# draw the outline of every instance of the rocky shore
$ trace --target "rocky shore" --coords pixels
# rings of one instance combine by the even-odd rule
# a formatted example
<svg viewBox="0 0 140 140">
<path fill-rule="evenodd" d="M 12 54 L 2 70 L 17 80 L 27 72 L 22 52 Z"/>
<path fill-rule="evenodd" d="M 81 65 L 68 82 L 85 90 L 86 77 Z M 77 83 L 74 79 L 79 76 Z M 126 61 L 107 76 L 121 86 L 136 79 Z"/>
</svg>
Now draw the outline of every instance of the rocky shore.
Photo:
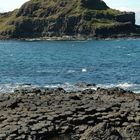
<svg viewBox="0 0 140 140">
<path fill-rule="evenodd" d="M 0 140 L 140 140 L 140 95 L 118 88 L 105 89 L 99 88 L 96 90 L 87 89 L 87 90 L 76 92 L 66 92 L 63 88 L 51 89 L 25 89 L 17 90 L 13 93 L 9 94 L 0 94 Z"/>
<path fill-rule="evenodd" d="M 65 36 L 57 37 L 59 36 L 47 37 L 31 38 L 19 38 L 21 39 L 17 38 L 12 39 L 14 38 L 0 38 L 0 40 L 11 40 L 26 41 L 30 41 L 28 42 L 33 41 L 83 41 L 87 40 L 85 41 L 90 40 L 106 40 L 121 39 L 138 39 L 140 38 L 140 34 L 133 33 L 131 34 L 122 34 L 107 36 L 100 36 L 96 37 L 90 36 Z"/>
</svg>

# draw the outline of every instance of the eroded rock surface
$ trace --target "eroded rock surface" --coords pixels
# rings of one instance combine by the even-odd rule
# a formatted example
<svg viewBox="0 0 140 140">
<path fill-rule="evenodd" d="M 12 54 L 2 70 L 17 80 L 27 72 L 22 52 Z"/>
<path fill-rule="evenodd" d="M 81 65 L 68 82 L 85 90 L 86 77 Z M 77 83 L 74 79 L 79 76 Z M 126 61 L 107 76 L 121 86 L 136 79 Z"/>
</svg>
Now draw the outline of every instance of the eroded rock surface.
<svg viewBox="0 0 140 140">
<path fill-rule="evenodd" d="M 36 89 L 16 90 L 15 93 L 9 94 L 0 94 L 0 140 L 48 140 L 53 137 L 64 134 L 66 135 L 69 134 L 75 140 L 130 140 L 134 139 L 136 140 L 140 140 L 140 96 L 131 92 L 125 91 L 119 88 L 107 89 L 98 88 L 97 90 L 88 90 L 76 92 L 67 92 L 61 88 L 56 89 L 43 89 L 45 90 Z"/>
</svg>

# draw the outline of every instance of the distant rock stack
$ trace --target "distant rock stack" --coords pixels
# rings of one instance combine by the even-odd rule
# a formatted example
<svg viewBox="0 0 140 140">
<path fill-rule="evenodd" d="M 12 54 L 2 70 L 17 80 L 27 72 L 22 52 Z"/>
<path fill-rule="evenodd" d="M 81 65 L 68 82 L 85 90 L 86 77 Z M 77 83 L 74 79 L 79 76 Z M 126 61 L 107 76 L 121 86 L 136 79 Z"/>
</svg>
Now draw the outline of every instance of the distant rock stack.
<svg viewBox="0 0 140 140">
<path fill-rule="evenodd" d="M 36 0 L 32 0 L 27 2 L 21 6 L 21 8 L 12 12 L 0 14 L 0 39 L 5 39 L 12 38 L 16 39 L 37 38 L 50 38 L 57 37 L 61 38 L 68 37 L 78 39 L 78 37 L 87 39 L 90 38 L 105 38 L 119 37 L 135 36 L 136 33 L 137 37 L 140 33 L 138 28 L 135 24 L 135 13 L 131 12 L 121 12 L 117 10 L 112 9 L 107 6 L 106 3 L 101 0 L 66 0 L 68 1 L 62 0 L 42 0 L 38 1 Z"/>
</svg>

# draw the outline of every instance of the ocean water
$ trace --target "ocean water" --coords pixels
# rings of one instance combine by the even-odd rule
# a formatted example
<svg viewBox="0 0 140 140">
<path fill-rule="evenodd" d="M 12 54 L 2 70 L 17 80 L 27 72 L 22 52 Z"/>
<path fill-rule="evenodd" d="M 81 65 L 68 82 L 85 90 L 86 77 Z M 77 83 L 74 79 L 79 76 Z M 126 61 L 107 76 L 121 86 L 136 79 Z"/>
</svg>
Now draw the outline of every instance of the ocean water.
<svg viewBox="0 0 140 140">
<path fill-rule="evenodd" d="M 140 39 L 118 39 L 114 40 L 101 40 L 79 41 L 0 41 L 0 92 L 10 92 L 19 87 L 39 86 L 40 87 L 54 87 L 61 86 L 68 89 L 73 89 L 77 86 L 74 84 L 83 82 L 88 83 L 94 83 L 98 86 L 105 87 L 115 87 L 115 86 L 130 90 L 137 92 L 140 92 Z"/>
</svg>

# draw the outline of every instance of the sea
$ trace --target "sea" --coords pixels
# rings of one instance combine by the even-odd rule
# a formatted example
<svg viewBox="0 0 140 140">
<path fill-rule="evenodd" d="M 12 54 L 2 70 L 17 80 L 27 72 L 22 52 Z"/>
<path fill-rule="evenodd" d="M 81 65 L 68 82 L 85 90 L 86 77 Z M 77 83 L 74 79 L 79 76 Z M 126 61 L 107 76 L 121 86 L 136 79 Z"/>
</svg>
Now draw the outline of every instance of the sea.
<svg viewBox="0 0 140 140">
<path fill-rule="evenodd" d="M 89 88 L 95 88 L 100 87 L 107 88 L 118 87 L 138 93 L 140 93 L 140 39 L 113 39 L 111 40 L 98 40 L 76 41 L 36 41 L 32 40 L 28 41 L 14 41 L 10 40 L 6 41 L 0 41 L 0 93 L 6 93 L 13 92 L 16 88 L 37 87 L 41 87 L 50 88 L 61 87 L 67 90 L 78 90 L 84 87 L 78 86 L 78 83 L 96 84 L 97 85 Z"/>
</svg>

